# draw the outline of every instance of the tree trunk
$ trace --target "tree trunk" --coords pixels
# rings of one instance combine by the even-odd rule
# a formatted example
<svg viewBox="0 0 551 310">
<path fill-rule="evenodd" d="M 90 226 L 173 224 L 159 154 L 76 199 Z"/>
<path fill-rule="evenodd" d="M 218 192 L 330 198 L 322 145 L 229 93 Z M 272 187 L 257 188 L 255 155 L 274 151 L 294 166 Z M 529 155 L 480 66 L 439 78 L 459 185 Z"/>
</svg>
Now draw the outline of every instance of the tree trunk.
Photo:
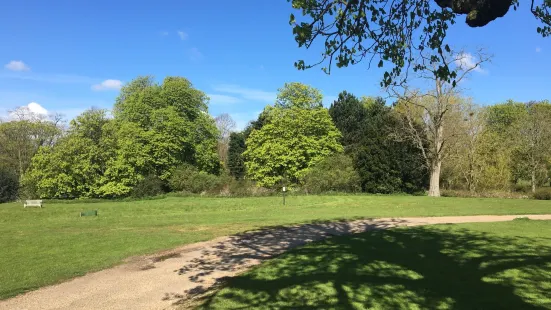
<svg viewBox="0 0 551 310">
<path fill-rule="evenodd" d="M 532 169 L 531 176 L 531 183 L 532 193 L 535 193 L 536 189 L 536 169 Z"/>
<path fill-rule="evenodd" d="M 441 161 L 440 159 L 436 159 L 431 168 L 429 191 L 428 196 L 435 197 L 440 197 L 440 183 L 439 185 L 440 179 L 441 165 Z"/>
</svg>

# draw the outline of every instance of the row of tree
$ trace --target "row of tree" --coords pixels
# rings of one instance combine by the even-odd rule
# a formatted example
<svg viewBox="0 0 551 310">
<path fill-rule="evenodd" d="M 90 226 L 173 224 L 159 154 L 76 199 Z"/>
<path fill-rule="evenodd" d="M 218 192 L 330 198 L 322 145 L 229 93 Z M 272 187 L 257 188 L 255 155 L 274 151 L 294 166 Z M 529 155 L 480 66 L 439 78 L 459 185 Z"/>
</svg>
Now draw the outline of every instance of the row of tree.
<svg viewBox="0 0 551 310">
<path fill-rule="evenodd" d="M 520 184 L 530 184 L 533 191 L 548 182 L 551 165 L 551 105 L 548 101 L 524 103 L 510 102 L 486 107 L 478 107 L 454 91 L 446 92 L 443 83 L 438 94 L 407 92 L 390 106 L 381 98 L 357 97 L 344 90 L 328 109 L 323 108 L 321 91 L 300 83 L 287 83 L 280 89 L 275 104 L 269 106 L 241 132 L 234 132 L 235 123 L 227 113 L 213 119 L 208 113 L 208 97 L 184 78 L 168 77 L 159 85 L 150 77 L 139 77 L 123 87 L 110 115 L 106 110 L 91 109 L 78 116 L 65 129 L 58 115 L 50 119 L 33 115 L 23 108 L 12 113 L 15 119 L 0 124 L 0 197 L 14 198 L 18 188 L 9 179 L 22 184 L 20 196 L 51 198 L 103 197 L 109 198 L 171 190 L 196 192 L 223 187 L 233 180 L 249 180 L 262 187 L 275 188 L 282 186 L 300 187 L 309 192 L 338 191 L 360 191 L 372 193 L 421 192 L 428 188 L 431 195 L 440 196 L 439 187 L 473 191 L 508 190 Z"/>
</svg>

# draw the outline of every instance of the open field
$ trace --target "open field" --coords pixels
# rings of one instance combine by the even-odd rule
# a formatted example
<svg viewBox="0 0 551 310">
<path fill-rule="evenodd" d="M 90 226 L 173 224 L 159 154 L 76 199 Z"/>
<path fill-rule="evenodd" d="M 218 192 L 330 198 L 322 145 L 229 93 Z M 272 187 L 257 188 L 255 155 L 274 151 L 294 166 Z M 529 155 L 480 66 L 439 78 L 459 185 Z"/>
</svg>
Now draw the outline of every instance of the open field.
<svg viewBox="0 0 551 310">
<path fill-rule="evenodd" d="M 551 221 L 516 220 L 511 222 L 444 225 L 378 230 L 355 235 L 336 237 L 295 249 L 244 274 L 230 279 L 223 289 L 202 299 L 202 309 L 423 309 L 551 309 Z"/>
<path fill-rule="evenodd" d="M 383 217 L 506 214 L 542 214 L 551 212 L 551 204 L 546 201 L 522 200 L 442 198 L 402 196 L 304 196 L 288 197 L 287 206 L 281 206 L 281 197 L 241 198 L 205 198 L 193 197 L 123 202 L 74 203 L 46 204 L 44 209 L 23 209 L 20 202 L 0 205 L 0 287 L 0 298 L 7 298 L 28 290 L 115 265 L 130 256 L 143 254 L 265 226 L 307 222 L 319 220 Z M 78 217 L 79 211 L 98 209 L 100 217 Z"/>
</svg>

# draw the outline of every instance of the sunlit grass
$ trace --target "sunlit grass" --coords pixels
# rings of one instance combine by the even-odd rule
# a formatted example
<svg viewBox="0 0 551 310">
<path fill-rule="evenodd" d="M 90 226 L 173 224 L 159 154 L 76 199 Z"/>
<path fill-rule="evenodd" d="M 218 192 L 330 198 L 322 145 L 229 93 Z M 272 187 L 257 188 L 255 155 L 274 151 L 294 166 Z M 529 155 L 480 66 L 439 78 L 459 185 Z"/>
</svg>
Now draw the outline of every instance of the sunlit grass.
<svg viewBox="0 0 551 310">
<path fill-rule="evenodd" d="M 245 198 L 209 198 L 189 197 L 127 202 L 67 203 L 46 203 L 44 208 L 23 209 L 22 203 L 0 204 L 0 289 L 0 298 L 6 298 L 42 286 L 51 284 L 93 271 L 112 266 L 130 256 L 143 254 L 265 226 L 344 218 L 402 216 L 432 216 L 455 215 L 547 213 L 551 210 L 548 202 L 526 200 L 476 199 L 415 197 L 409 196 L 296 196 L 287 197 L 287 206 L 282 206 L 281 197 Z M 79 217 L 79 211 L 99 209 L 99 217 Z"/>
<path fill-rule="evenodd" d="M 443 225 L 374 231 L 356 235 L 337 237 L 293 250 L 246 273 L 230 280 L 224 288 L 204 300 L 201 309 L 423 309 L 551 309 L 551 221 L 512 221 L 514 222 Z"/>
</svg>

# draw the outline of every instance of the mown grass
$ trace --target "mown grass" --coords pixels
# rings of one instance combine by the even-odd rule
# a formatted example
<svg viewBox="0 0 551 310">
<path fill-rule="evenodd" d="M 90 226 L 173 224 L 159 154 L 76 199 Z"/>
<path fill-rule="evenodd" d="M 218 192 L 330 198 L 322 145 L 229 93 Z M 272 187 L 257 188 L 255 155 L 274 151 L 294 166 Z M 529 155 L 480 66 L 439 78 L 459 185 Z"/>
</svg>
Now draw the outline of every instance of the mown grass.
<svg viewBox="0 0 551 310">
<path fill-rule="evenodd" d="M 164 199 L 120 202 L 74 203 L 46 203 L 43 209 L 23 209 L 21 203 L 0 204 L 0 299 L 7 298 L 23 292 L 117 264 L 127 257 L 147 253 L 265 226 L 289 224 L 321 220 L 400 216 L 433 216 L 456 215 L 549 213 L 551 209 L 549 202 L 526 200 L 439 198 L 404 196 L 297 196 L 287 197 L 287 206 L 281 206 L 281 197 L 239 198 L 227 198 L 173 197 Z M 99 217 L 79 217 L 79 211 L 99 209 Z"/>
<path fill-rule="evenodd" d="M 224 288 L 204 299 L 200 309 L 466 309 L 551 309 L 551 221 L 516 220 L 512 222 L 442 225 L 374 231 L 356 235 L 337 237 L 295 249 L 240 276 L 230 279 Z"/>
</svg>

